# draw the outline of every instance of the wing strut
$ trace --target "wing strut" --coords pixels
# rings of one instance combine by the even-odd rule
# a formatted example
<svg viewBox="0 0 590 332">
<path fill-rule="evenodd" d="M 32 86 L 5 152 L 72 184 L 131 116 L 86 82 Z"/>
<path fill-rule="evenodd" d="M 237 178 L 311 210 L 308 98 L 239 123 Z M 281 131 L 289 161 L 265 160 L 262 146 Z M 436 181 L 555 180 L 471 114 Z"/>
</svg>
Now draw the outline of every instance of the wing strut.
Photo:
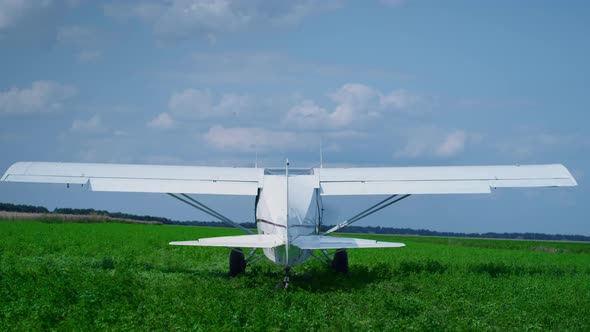
<svg viewBox="0 0 590 332">
<path fill-rule="evenodd" d="M 184 198 L 180 197 L 176 194 L 168 193 L 172 197 L 185 203 L 186 204 L 191 206 L 209 215 L 219 219 L 219 220 L 244 231 L 249 234 L 254 234 L 252 231 L 233 221 L 210 208 L 191 197 L 185 194 L 181 194 Z"/>
<path fill-rule="evenodd" d="M 321 235 L 326 235 L 336 231 L 351 224 L 368 216 L 382 209 L 400 201 L 412 195 L 411 194 L 407 194 L 395 199 L 399 195 L 395 194 L 385 199 L 347 220 L 342 223 L 335 226 Z"/>
</svg>

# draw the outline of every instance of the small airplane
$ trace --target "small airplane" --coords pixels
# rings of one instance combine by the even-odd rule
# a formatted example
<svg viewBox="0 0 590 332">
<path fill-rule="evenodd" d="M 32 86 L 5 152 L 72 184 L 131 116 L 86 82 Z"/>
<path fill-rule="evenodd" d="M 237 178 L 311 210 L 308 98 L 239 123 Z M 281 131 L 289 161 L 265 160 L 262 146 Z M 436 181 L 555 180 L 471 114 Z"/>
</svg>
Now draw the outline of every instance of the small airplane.
<svg viewBox="0 0 590 332">
<path fill-rule="evenodd" d="M 78 163 L 20 162 L 11 165 L 0 181 L 15 182 L 54 183 L 83 185 L 94 191 L 164 193 L 207 214 L 244 231 L 247 235 L 204 238 L 193 241 L 170 242 L 170 245 L 227 247 L 231 249 L 229 259 L 229 275 L 234 276 L 244 272 L 246 268 L 265 256 L 272 262 L 284 268 L 285 275 L 282 286 L 288 288 L 290 269 L 312 257 L 342 273 L 348 272 L 348 257 L 346 249 L 359 248 L 400 248 L 405 244 L 352 238 L 328 236 L 334 232 L 413 195 L 426 194 L 476 194 L 490 193 L 492 188 L 519 187 L 558 187 L 577 186 L 576 180 L 563 165 L 467 166 L 420 167 L 325 168 L 290 169 L 288 160 L 284 168 L 249 168 Z M 212 209 L 191 196 L 193 194 L 255 196 L 255 218 L 257 234 Z M 331 195 L 387 195 L 386 198 L 322 233 L 323 212 L 322 197 Z M 254 256 L 258 249 L 263 249 L 263 255 Z M 247 256 L 241 248 L 252 248 Z M 331 256 L 329 250 L 335 250 Z"/>
</svg>

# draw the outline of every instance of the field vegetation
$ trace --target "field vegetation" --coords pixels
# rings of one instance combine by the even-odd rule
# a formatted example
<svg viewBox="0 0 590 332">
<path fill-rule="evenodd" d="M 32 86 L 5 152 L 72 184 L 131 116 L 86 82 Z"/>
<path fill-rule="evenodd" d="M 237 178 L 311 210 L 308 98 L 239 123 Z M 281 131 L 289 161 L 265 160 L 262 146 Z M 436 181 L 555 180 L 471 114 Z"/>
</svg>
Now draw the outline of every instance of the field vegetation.
<svg viewBox="0 0 590 332">
<path fill-rule="evenodd" d="M 276 289 L 274 285 L 282 279 L 281 268 L 264 261 L 257 262 L 243 276 L 228 278 L 228 250 L 223 248 L 174 247 L 167 245 L 168 241 L 241 234 L 233 229 L 114 223 L 54 223 L 2 221 L 0 225 L 0 328 L 4 330 L 320 330 L 533 330 L 590 331 L 590 244 L 579 243 L 368 235 L 359 237 L 407 243 L 407 247 L 400 249 L 366 249 L 349 251 L 350 271 L 348 276 L 338 275 L 315 260 L 294 268 L 289 290 Z"/>
</svg>

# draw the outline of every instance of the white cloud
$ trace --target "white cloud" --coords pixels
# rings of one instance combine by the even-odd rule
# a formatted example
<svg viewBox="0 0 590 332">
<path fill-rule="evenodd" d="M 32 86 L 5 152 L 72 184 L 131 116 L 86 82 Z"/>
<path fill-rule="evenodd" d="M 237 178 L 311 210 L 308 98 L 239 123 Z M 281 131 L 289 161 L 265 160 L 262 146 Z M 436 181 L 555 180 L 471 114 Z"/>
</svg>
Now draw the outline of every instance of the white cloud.
<svg viewBox="0 0 590 332">
<path fill-rule="evenodd" d="M 296 134 L 291 132 L 274 131 L 261 128 L 247 127 L 225 128 L 218 125 L 210 128 L 208 132 L 204 135 L 205 140 L 215 148 L 221 150 L 225 150 L 243 152 L 259 152 L 284 149 L 289 147 L 294 146 L 298 143 Z"/>
<path fill-rule="evenodd" d="M 102 132 L 105 130 L 100 117 L 98 114 L 96 114 L 87 120 L 80 120 L 78 119 L 73 121 L 71 128 L 72 131 L 75 132 L 89 134 L 94 134 Z"/>
<path fill-rule="evenodd" d="M 450 157 L 455 155 L 463 151 L 465 146 L 466 139 L 466 135 L 464 131 L 459 130 L 448 134 L 440 145 L 437 146 L 435 151 L 436 155 L 443 157 Z"/>
<path fill-rule="evenodd" d="M 172 118 L 169 114 L 164 112 L 165 113 L 160 113 L 160 114 L 150 121 L 148 122 L 147 126 L 154 129 L 164 130 L 171 129 L 174 127 L 174 122 Z"/>
<path fill-rule="evenodd" d="M 394 154 L 395 157 L 400 158 L 435 157 L 445 158 L 454 156 L 464 151 L 468 137 L 463 130 L 454 130 L 450 132 L 436 127 L 422 127 L 420 128 L 414 128 L 402 134 L 406 141 L 405 145 Z"/>
<path fill-rule="evenodd" d="M 36 1 L 22 0 L 2 0 L 0 3 L 0 30 L 4 28 L 14 27 L 22 18 L 36 11 L 42 10 L 47 8 L 51 6 L 54 1 L 50 0 L 40 0 Z"/>
<path fill-rule="evenodd" d="M 391 108 L 399 110 L 407 109 L 419 103 L 423 102 L 423 98 L 416 94 L 411 93 L 403 89 L 395 90 L 388 94 L 380 95 L 380 103 L 383 107 L 387 108 Z"/>
<path fill-rule="evenodd" d="M 377 97 L 377 92 L 373 89 L 365 85 L 356 83 L 348 83 L 343 85 L 340 89 L 330 94 L 331 99 L 341 104 L 366 105 L 373 100 L 376 95 Z"/>
<path fill-rule="evenodd" d="M 222 96 L 219 102 L 215 107 L 214 113 L 222 115 L 236 115 L 249 109 L 251 105 L 251 98 L 247 96 L 229 93 Z"/>
<path fill-rule="evenodd" d="M 328 95 L 336 105 L 331 112 L 326 109 L 316 105 L 313 101 L 305 100 L 299 104 L 292 107 L 287 113 L 283 121 L 285 125 L 293 125 L 302 128 L 317 128 L 321 127 L 332 128 L 341 128 L 364 122 L 372 118 L 378 117 L 387 112 L 396 111 L 411 111 L 414 107 L 423 104 L 423 98 L 404 90 L 395 90 L 388 94 L 383 93 L 366 85 L 355 83 L 347 83 L 334 92 Z"/>
<path fill-rule="evenodd" d="M 375 115 L 379 112 L 380 106 L 378 103 L 378 92 L 375 90 L 365 85 L 352 83 L 349 83 L 342 86 L 341 88 L 330 95 L 331 99 L 338 103 L 333 113 L 330 114 L 330 125 L 336 127 L 341 127 L 349 125 L 354 121 L 365 115 Z"/>
<path fill-rule="evenodd" d="M 184 115 L 193 114 L 209 114 L 212 107 L 212 98 L 210 90 L 198 90 L 190 88 L 179 92 L 174 92 L 169 100 L 168 107 L 171 112 Z"/>
<path fill-rule="evenodd" d="M 49 113 L 61 110 L 63 109 L 63 103 L 68 100 L 77 95 L 78 91 L 75 87 L 58 83 L 53 81 L 34 81 L 30 88 L 19 89 L 14 87 L 4 92 L 0 92 L 0 114 L 22 114 Z"/>
<path fill-rule="evenodd" d="M 218 99 L 213 96 L 210 90 L 201 90 L 189 88 L 179 92 L 174 92 L 169 100 L 168 107 L 171 113 L 180 117 L 192 119 L 196 119 L 217 118 L 231 116 L 236 116 L 243 112 L 248 111 L 251 106 L 252 102 L 251 98 L 247 96 L 229 93 L 223 95 Z"/>
<path fill-rule="evenodd" d="M 312 101 L 308 100 L 304 100 L 303 102 L 290 108 L 286 116 L 283 120 L 283 124 L 288 126 L 292 125 L 298 128 L 313 129 L 321 128 L 322 125 L 327 127 L 330 117 L 330 113 L 325 109 L 318 106 Z"/>
<path fill-rule="evenodd" d="M 105 13 L 110 16 L 121 18 L 139 18 L 153 25 L 156 35 L 161 38 L 168 39 L 181 39 L 188 38 L 198 35 L 214 38 L 216 34 L 243 30 L 258 25 L 267 25 L 276 26 L 296 24 L 307 16 L 338 7 L 338 1 L 326 1 L 319 3 L 311 0 L 277 1 L 250 0 L 246 1 L 216 0 L 171 0 L 162 2 L 115 4 L 105 6 Z"/>
</svg>

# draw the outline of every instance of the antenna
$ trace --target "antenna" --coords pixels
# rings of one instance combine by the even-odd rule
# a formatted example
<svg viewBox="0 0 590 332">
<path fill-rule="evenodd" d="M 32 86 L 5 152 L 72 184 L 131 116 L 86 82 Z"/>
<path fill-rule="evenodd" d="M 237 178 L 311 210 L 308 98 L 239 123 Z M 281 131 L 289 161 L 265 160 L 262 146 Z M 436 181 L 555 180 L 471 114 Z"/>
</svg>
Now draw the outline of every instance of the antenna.
<svg viewBox="0 0 590 332">
<path fill-rule="evenodd" d="M 320 137 L 320 168 L 323 168 L 323 153 L 322 144 L 322 140 Z"/>
<path fill-rule="evenodd" d="M 258 152 L 256 148 L 255 155 L 255 168 L 258 168 Z"/>
</svg>

